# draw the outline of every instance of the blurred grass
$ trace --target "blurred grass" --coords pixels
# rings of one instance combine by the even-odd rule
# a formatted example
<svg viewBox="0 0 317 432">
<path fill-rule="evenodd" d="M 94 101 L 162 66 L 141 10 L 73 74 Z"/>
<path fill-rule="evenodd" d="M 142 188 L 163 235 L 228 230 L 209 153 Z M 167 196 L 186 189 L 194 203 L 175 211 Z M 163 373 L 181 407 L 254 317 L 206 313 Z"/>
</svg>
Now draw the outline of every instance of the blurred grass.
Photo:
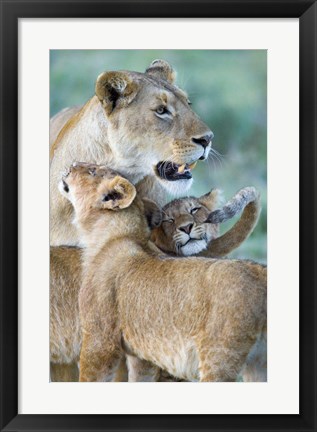
<svg viewBox="0 0 317 432">
<path fill-rule="evenodd" d="M 223 155 L 220 160 L 214 159 L 198 164 L 194 172 L 194 184 L 190 192 L 197 197 L 215 187 L 223 189 L 225 198 L 229 199 L 239 188 L 250 185 L 254 186 L 261 192 L 262 202 L 262 211 L 259 223 L 249 239 L 242 244 L 231 256 L 252 259 L 266 263 L 266 218 L 267 132 L 266 110 L 267 106 L 267 57 L 266 50 L 86 50 L 50 50 L 50 110 L 52 116 L 64 107 L 85 103 L 94 93 L 94 85 L 97 77 L 103 70 L 129 70 L 144 71 L 151 61 L 159 57 L 170 62 L 178 72 L 177 84 L 187 92 L 192 103 L 192 107 L 210 127 L 215 135 L 213 147 Z M 227 230 L 237 219 L 223 225 L 222 230 Z"/>
</svg>

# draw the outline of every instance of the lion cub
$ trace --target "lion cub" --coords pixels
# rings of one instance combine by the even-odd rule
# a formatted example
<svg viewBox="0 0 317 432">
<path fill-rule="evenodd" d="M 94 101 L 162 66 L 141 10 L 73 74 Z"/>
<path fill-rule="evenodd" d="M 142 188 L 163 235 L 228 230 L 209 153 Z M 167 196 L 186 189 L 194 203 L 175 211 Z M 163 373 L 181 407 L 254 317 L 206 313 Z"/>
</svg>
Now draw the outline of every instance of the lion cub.
<svg viewBox="0 0 317 432">
<path fill-rule="evenodd" d="M 203 256 L 212 258 L 225 256 L 242 244 L 252 232 L 257 223 L 261 212 L 260 195 L 254 187 L 246 187 L 241 189 L 227 202 L 222 207 L 218 208 L 220 191 L 216 189 L 198 198 L 190 197 L 176 199 L 164 206 L 162 210 L 163 216 L 161 224 L 153 229 L 151 239 L 159 249 L 170 255 L 183 256 Z M 267 381 L 267 346 L 266 333 L 261 333 L 248 356 L 246 363 L 241 372 L 243 381 Z M 219 225 L 243 211 L 241 217 L 229 231 L 219 237 Z"/>
<path fill-rule="evenodd" d="M 257 223 L 261 209 L 259 192 L 253 187 L 245 187 L 237 192 L 230 201 L 220 208 L 218 206 L 220 191 L 216 189 L 198 198 L 194 197 L 187 197 L 173 200 L 162 208 L 163 215 L 161 225 L 153 229 L 151 238 L 158 248 L 171 255 L 188 256 L 223 257 L 239 246 L 252 232 Z M 230 230 L 219 237 L 219 224 L 230 219 L 243 210 L 242 216 Z"/>
<path fill-rule="evenodd" d="M 217 209 L 219 190 L 214 190 L 199 198 L 184 198 L 175 200 L 163 208 L 163 223 L 164 229 L 156 227 L 162 223 L 161 214 L 155 222 L 154 230 L 157 247 L 164 241 L 168 244 L 164 248 L 171 255 L 173 250 L 180 254 L 186 252 L 186 249 L 180 247 L 174 248 L 176 244 L 171 233 L 179 231 L 182 236 L 178 241 L 183 240 L 184 245 L 188 240 L 186 231 L 181 231 L 184 225 L 191 222 L 193 227 L 187 235 L 195 239 L 189 243 L 201 247 L 208 246 L 199 253 L 212 256 L 226 254 L 238 246 L 254 228 L 260 211 L 259 196 L 256 190 L 250 186 L 242 189 L 227 203 L 221 209 Z M 78 307 L 78 295 L 81 284 L 81 258 L 82 250 L 77 248 L 63 246 L 65 247 L 51 247 L 50 256 L 51 266 L 50 311 L 50 337 L 51 381 L 78 381 L 78 365 L 81 343 L 81 332 Z M 266 347 L 264 342 L 261 346 L 261 359 L 251 351 L 249 358 L 254 359 L 251 369 L 249 360 L 247 359 L 248 366 L 243 373 L 243 379 L 266 381 L 266 356 L 262 354 Z M 225 246 L 214 237 L 218 232 L 218 225 L 205 223 L 207 219 L 215 223 L 220 223 L 232 217 L 243 209 L 243 213 L 240 220 L 225 234 L 219 238 L 224 240 Z M 138 373 L 136 380 L 155 379 L 148 364 L 146 377 L 144 373 L 144 365 L 140 365 L 142 369 Z M 117 373 L 117 380 L 127 379 L 127 377 Z M 135 363 L 134 357 L 129 356 L 126 361 Z M 173 223 L 167 222 L 171 217 L 175 218 Z M 164 375 L 159 379 L 166 379 Z M 259 342 L 254 346 L 259 347 Z M 135 373 L 138 368 L 134 367 Z"/>
<path fill-rule="evenodd" d="M 133 185 L 115 172 L 104 167 L 86 164 L 75 164 L 60 184 L 60 189 L 74 206 L 77 226 L 86 245 L 83 261 L 83 282 L 79 296 L 79 306 L 82 325 L 82 347 L 80 357 L 80 381 L 111 381 L 121 359 L 127 353 L 152 363 L 180 379 L 207 381 L 234 381 L 259 333 L 266 327 L 266 270 L 262 265 L 240 260 L 217 260 L 201 258 L 187 258 L 181 259 L 163 256 L 149 247 L 150 232 L 146 218 L 147 201 L 139 198 Z M 152 210 L 147 218 L 157 218 L 151 201 Z"/>
</svg>

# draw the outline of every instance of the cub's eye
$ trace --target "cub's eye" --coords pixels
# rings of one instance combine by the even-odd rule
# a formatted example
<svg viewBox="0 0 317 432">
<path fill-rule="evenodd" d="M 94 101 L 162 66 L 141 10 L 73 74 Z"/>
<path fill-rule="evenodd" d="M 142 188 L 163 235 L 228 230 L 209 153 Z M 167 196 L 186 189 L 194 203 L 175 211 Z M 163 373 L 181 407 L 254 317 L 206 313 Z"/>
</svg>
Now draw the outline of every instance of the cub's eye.
<svg viewBox="0 0 317 432">
<path fill-rule="evenodd" d="M 190 211 L 191 214 L 195 214 L 201 207 L 194 207 L 196 208 L 192 208 Z"/>
<path fill-rule="evenodd" d="M 189 100 L 187 101 L 188 105 L 192 105 L 192 102 Z"/>
<path fill-rule="evenodd" d="M 88 170 L 88 173 L 92 176 L 96 176 L 96 168 L 92 168 Z"/>
<path fill-rule="evenodd" d="M 170 111 L 164 106 L 159 106 L 161 107 L 158 107 L 155 111 L 157 115 L 162 116 L 167 115 L 171 115 Z"/>
<path fill-rule="evenodd" d="M 174 223 L 174 219 L 170 218 L 172 219 L 167 219 L 162 221 L 162 223 L 165 222 L 170 223 Z"/>
</svg>

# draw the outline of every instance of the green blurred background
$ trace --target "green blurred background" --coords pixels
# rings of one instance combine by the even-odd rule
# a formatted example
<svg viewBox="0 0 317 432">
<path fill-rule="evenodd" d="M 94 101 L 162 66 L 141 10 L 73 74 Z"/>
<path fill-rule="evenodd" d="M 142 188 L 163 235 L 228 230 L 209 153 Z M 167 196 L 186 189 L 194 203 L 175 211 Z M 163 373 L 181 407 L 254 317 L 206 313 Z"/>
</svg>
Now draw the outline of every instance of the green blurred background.
<svg viewBox="0 0 317 432">
<path fill-rule="evenodd" d="M 225 199 L 229 199 L 236 191 L 245 186 L 254 186 L 261 192 L 262 206 L 261 217 L 252 235 L 237 249 L 230 256 L 266 262 L 266 205 L 267 199 L 266 186 L 267 164 L 267 56 L 266 50 L 50 50 L 50 110 L 51 116 L 64 107 L 85 103 L 94 93 L 95 80 L 100 73 L 106 70 L 117 70 L 124 69 L 143 72 L 151 61 L 158 58 L 164 59 L 171 63 L 177 72 L 177 85 L 186 90 L 192 103 L 192 108 L 209 126 L 215 135 L 212 146 L 223 156 L 199 163 L 193 172 L 194 182 L 190 194 L 197 196 L 204 194 L 212 188 L 217 187 L 223 190 Z M 229 229 L 238 218 L 222 225 L 222 231 Z"/>
</svg>

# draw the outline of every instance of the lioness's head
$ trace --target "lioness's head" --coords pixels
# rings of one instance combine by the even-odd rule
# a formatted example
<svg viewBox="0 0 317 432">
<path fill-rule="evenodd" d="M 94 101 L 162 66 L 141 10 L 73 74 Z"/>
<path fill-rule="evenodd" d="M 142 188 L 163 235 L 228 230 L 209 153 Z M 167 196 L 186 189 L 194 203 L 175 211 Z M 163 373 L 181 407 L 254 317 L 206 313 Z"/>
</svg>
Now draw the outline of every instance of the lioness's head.
<svg viewBox="0 0 317 432">
<path fill-rule="evenodd" d="M 164 207 L 162 213 L 163 215 L 161 225 L 153 230 L 151 239 L 162 251 L 182 256 L 188 256 L 197 254 L 206 248 L 209 242 L 213 239 L 219 236 L 219 224 L 210 224 L 205 222 L 211 211 L 215 210 L 219 202 L 219 190 L 215 189 L 199 198 L 190 197 L 173 200 Z"/>
<path fill-rule="evenodd" d="M 98 77 L 95 88 L 96 94 L 102 106 L 108 125 L 109 144 L 114 155 L 118 159 L 125 159 L 126 172 L 127 176 L 141 170 L 146 175 L 155 174 L 160 181 L 172 192 L 183 191 L 190 187 L 192 179 L 191 171 L 198 160 L 207 159 L 212 143 L 213 134 L 206 124 L 202 122 L 192 109 L 186 93 L 174 84 L 175 72 L 167 62 L 162 60 L 155 60 L 144 73 L 126 71 L 104 72 Z"/>
</svg>

